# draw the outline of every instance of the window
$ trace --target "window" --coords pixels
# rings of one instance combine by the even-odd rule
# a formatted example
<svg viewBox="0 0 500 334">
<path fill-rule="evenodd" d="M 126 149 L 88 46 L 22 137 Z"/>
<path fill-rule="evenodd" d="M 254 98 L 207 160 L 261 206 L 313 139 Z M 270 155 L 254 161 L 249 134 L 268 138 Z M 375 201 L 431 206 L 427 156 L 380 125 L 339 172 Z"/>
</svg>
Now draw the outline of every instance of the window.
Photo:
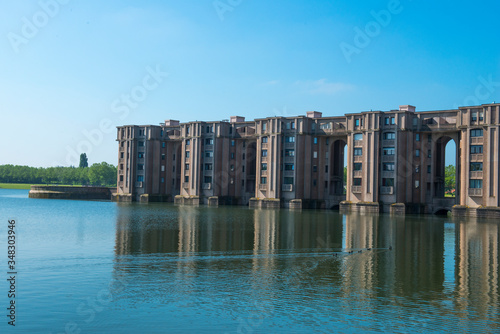
<svg viewBox="0 0 500 334">
<path fill-rule="evenodd" d="M 418 189 L 420 185 L 420 184 L 419 180 L 416 180 L 415 183 L 415 188 Z"/>
<path fill-rule="evenodd" d="M 189 181 L 189 176 L 185 176 L 184 178 L 184 182 L 188 183 Z"/>
<path fill-rule="evenodd" d="M 213 139 L 211 138 L 206 138 L 205 141 L 205 145 L 213 145 Z"/>
<path fill-rule="evenodd" d="M 295 122 L 292 122 L 291 125 L 291 129 L 295 129 Z"/>
<path fill-rule="evenodd" d="M 165 170 L 165 165 L 161 165 L 161 171 L 164 172 Z"/>
<path fill-rule="evenodd" d="M 394 125 L 395 123 L 395 117 L 391 117 L 391 125 Z"/>
<path fill-rule="evenodd" d="M 419 142 L 420 140 L 420 134 L 416 134 L 415 137 L 415 141 Z"/>
<path fill-rule="evenodd" d="M 246 172 L 245 171 L 245 166 L 242 166 L 242 173 Z"/>
<path fill-rule="evenodd" d="M 120 181 L 123 181 L 123 175 L 120 175 Z"/>
<path fill-rule="evenodd" d="M 267 123 L 264 122 L 262 125 L 262 130 L 265 131 L 266 131 L 267 127 Z"/>
<path fill-rule="evenodd" d="M 292 149 L 286 149 L 285 152 L 285 157 L 294 157 L 295 154 L 293 153 L 296 152 Z"/>
<path fill-rule="evenodd" d="M 475 110 L 473 113 L 472 111 L 472 115 L 471 118 L 472 122 L 476 122 L 477 120 L 477 114 L 478 114 Z"/>
<path fill-rule="evenodd" d="M 231 153 L 230 155 L 230 159 L 234 159 L 235 157 L 235 153 Z"/>
<path fill-rule="evenodd" d="M 428 158 L 431 158 L 431 150 L 428 150 Z"/>
<path fill-rule="evenodd" d="M 328 165 L 325 165 L 325 173 L 328 173 Z"/>
<path fill-rule="evenodd" d="M 185 170 L 188 171 L 190 167 L 190 165 L 189 164 L 185 164 Z"/>
<path fill-rule="evenodd" d="M 231 140 L 231 146 L 235 146 L 235 140 Z"/>
<path fill-rule="evenodd" d="M 479 114 L 479 121 L 483 121 L 484 119 L 484 115 L 483 111 L 480 111 Z"/>
<path fill-rule="evenodd" d="M 175 162 L 176 156 L 176 154 L 173 154 L 173 159 Z"/>
<path fill-rule="evenodd" d="M 483 171 L 483 163 L 481 162 L 474 162 L 470 164 L 470 170 L 473 171 Z"/>
<path fill-rule="evenodd" d="M 354 167 L 353 165 L 354 171 L 361 171 L 362 169 L 362 163 L 354 163 Z"/>
<path fill-rule="evenodd" d="M 120 157 L 122 160 L 124 158 L 124 154 L 125 153 L 121 152 Z"/>
<path fill-rule="evenodd" d="M 246 155 L 244 152 L 242 155 L 242 160 L 245 160 L 246 156 Z"/>
<path fill-rule="evenodd" d="M 143 152 L 139 152 L 138 154 L 138 158 L 140 159 L 144 158 L 144 153 Z"/>
<path fill-rule="evenodd" d="M 190 151 L 186 151 L 185 153 L 185 157 L 188 158 L 190 158 Z"/>
<path fill-rule="evenodd" d="M 420 172 L 420 167 L 418 164 L 415 168 L 415 172 L 418 173 Z"/>
<path fill-rule="evenodd" d="M 427 165 L 427 173 L 429 173 L 430 175 L 431 171 L 431 165 Z"/>
<path fill-rule="evenodd" d="M 232 134 L 233 130 L 233 129 L 231 126 L 229 129 L 229 134 Z"/>
<path fill-rule="evenodd" d="M 162 148 L 165 148 L 165 142 L 162 142 Z"/>
<path fill-rule="evenodd" d="M 363 139 L 363 135 L 360 133 L 356 133 L 358 134 L 354 134 L 354 140 L 357 141 L 361 141 Z"/>
<path fill-rule="evenodd" d="M 144 170 L 144 164 L 138 164 L 137 166 L 137 170 Z"/>
<path fill-rule="evenodd" d="M 477 189 L 482 188 L 482 181 L 484 180 L 478 179 L 471 179 L 470 182 L 469 188 Z"/>
<path fill-rule="evenodd" d="M 316 173 L 317 171 L 317 165 L 313 165 L 313 172 Z"/>
<path fill-rule="evenodd" d="M 213 151 L 205 151 L 205 157 L 208 158 L 212 158 L 213 156 Z"/>
<path fill-rule="evenodd" d="M 124 166 L 123 164 L 120 164 L 120 169 L 123 170 Z"/>
<path fill-rule="evenodd" d="M 204 176 L 204 183 L 212 183 L 212 177 L 210 176 Z"/>
<path fill-rule="evenodd" d="M 186 141 L 186 145 L 190 145 L 190 139 L 187 139 Z"/>
<path fill-rule="evenodd" d="M 262 137 L 262 143 L 268 143 L 268 137 Z"/>
<path fill-rule="evenodd" d="M 287 143 L 291 143 L 295 142 L 295 137 L 293 136 L 286 136 L 285 138 L 285 142 Z"/>
<path fill-rule="evenodd" d="M 165 178 L 163 176 L 161 179 L 161 183 L 164 183 L 165 182 Z"/>
<path fill-rule="evenodd" d="M 360 120 L 359 119 L 355 119 L 355 127 L 359 127 L 360 124 Z"/>
<path fill-rule="evenodd" d="M 262 157 L 267 157 L 267 150 L 262 150 Z"/>
<path fill-rule="evenodd" d="M 262 184 L 267 184 L 267 177 L 261 177 L 260 182 Z"/>
<path fill-rule="evenodd" d="M 382 181 L 382 186 L 387 187 L 393 187 L 394 185 L 394 178 L 383 178 Z"/>
<path fill-rule="evenodd" d="M 313 143 L 316 144 L 318 143 L 318 138 L 316 137 L 313 138 Z"/>
<path fill-rule="evenodd" d="M 383 163 L 383 171 L 394 171 L 395 169 L 395 164 L 393 163 Z"/>
<path fill-rule="evenodd" d="M 208 163 L 206 164 L 205 165 L 205 170 L 213 170 L 213 165 Z"/>
<path fill-rule="evenodd" d="M 329 145 L 329 138 L 326 138 L 326 145 Z"/>
<path fill-rule="evenodd" d="M 432 141 L 432 135 L 430 134 L 428 134 L 427 139 L 428 137 L 428 142 L 431 143 Z"/>
<path fill-rule="evenodd" d="M 261 165 L 261 169 L 262 171 L 266 171 L 267 169 L 267 163 L 262 163 Z"/>
<path fill-rule="evenodd" d="M 317 151 L 314 151 L 313 153 L 313 157 L 315 160 L 318 156 Z"/>
<path fill-rule="evenodd" d="M 161 160 L 165 160 L 165 154 L 162 154 L 161 156 Z"/>
<path fill-rule="evenodd" d="M 394 140 L 395 138 L 395 133 L 393 132 L 387 132 L 383 134 L 383 139 L 386 140 Z"/>
<path fill-rule="evenodd" d="M 313 181 L 313 187 L 316 187 L 317 185 L 317 181 L 315 178 Z"/>
<path fill-rule="evenodd" d="M 483 146 L 481 145 L 471 145 L 471 154 L 479 154 L 483 153 Z"/>
<path fill-rule="evenodd" d="M 190 133 L 190 126 L 186 126 L 186 134 L 189 135 Z"/>
<path fill-rule="evenodd" d="M 139 141 L 138 144 L 139 147 L 144 147 L 144 141 Z"/>
<path fill-rule="evenodd" d="M 413 118 L 412 122 L 414 127 L 416 127 L 418 124 L 418 118 Z"/>
<path fill-rule="evenodd" d="M 316 127 L 316 123 L 312 123 L 311 127 L 312 131 L 315 131 Z"/>
<path fill-rule="evenodd" d="M 420 151 L 418 148 L 415 153 L 415 155 L 416 157 L 420 157 Z"/>
<path fill-rule="evenodd" d="M 294 169 L 294 164 L 285 164 L 285 170 L 288 171 L 293 171 Z"/>
<path fill-rule="evenodd" d="M 383 150 L 383 155 L 394 155 L 395 153 L 395 148 L 393 147 L 384 147 Z"/>
<path fill-rule="evenodd" d="M 475 130 L 471 130 L 471 132 L 470 136 L 473 137 L 482 137 L 483 135 L 483 129 L 473 129 Z"/>
<path fill-rule="evenodd" d="M 284 177 L 284 184 L 293 184 L 294 182 L 294 178 L 292 177 Z"/>
<path fill-rule="evenodd" d="M 286 128 L 288 131 L 291 127 L 290 123 L 288 121 L 286 124 Z"/>
<path fill-rule="evenodd" d="M 389 117 L 385 117 L 384 122 L 385 125 L 389 125 Z"/>
<path fill-rule="evenodd" d="M 362 148 L 354 148 L 354 156 L 361 156 L 362 154 Z"/>
<path fill-rule="evenodd" d="M 353 185 L 356 186 L 361 186 L 362 184 L 362 179 L 360 178 L 353 178 Z"/>
<path fill-rule="evenodd" d="M 233 171 L 234 171 L 235 167 L 234 169 L 234 165 L 230 165 L 230 170 Z"/>
<path fill-rule="evenodd" d="M 143 182 L 144 180 L 144 176 L 142 175 L 138 175 L 137 178 L 138 183 L 139 182 Z"/>
</svg>

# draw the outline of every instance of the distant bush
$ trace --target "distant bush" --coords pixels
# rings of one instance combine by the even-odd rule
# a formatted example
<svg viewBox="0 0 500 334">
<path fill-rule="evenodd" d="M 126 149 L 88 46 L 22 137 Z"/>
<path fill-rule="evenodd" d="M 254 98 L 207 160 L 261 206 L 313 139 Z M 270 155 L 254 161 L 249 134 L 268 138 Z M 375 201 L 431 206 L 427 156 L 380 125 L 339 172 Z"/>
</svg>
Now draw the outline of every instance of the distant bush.
<svg viewBox="0 0 500 334">
<path fill-rule="evenodd" d="M 38 184 L 56 184 L 79 185 L 110 186 L 116 186 L 117 174 L 117 168 L 105 162 L 93 164 L 91 167 L 86 168 L 66 167 L 59 167 L 39 168 L 26 166 L 10 165 L 0 165 L 0 183 L 15 183 Z"/>
</svg>

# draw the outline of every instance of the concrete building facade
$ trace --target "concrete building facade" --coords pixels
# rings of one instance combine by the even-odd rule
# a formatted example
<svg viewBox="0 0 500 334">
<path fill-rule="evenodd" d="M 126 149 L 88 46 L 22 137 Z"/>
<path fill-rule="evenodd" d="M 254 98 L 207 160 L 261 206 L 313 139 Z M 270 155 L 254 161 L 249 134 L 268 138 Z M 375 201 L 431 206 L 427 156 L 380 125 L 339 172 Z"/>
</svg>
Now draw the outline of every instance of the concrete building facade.
<svg viewBox="0 0 500 334">
<path fill-rule="evenodd" d="M 493 103 L 450 110 L 417 112 L 414 106 L 404 105 L 397 110 L 364 112 L 335 117 L 323 117 L 321 112 L 311 111 L 304 116 L 290 117 L 271 117 L 248 121 L 236 115 L 225 121 L 180 123 L 170 119 L 157 126 L 121 126 L 116 130 L 119 149 L 118 177 L 116 201 L 171 201 L 188 204 L 234 204 L 261 207 L 318 208 L 339 208 L 346 210 L 374 212 L 413 213 L 434 213 L 454 209 L 474 214 L 476 209 L 493 208 L 500 207 L 499 191 L 500 187 L 499 156 L 500 142 L 500 104 Z M 446 145 L 453 140 L 456 145 L 456 194 L 453 199 L 444 195 Z M 347 175 L 343 175 L 347 165 Z"/>
</svg>

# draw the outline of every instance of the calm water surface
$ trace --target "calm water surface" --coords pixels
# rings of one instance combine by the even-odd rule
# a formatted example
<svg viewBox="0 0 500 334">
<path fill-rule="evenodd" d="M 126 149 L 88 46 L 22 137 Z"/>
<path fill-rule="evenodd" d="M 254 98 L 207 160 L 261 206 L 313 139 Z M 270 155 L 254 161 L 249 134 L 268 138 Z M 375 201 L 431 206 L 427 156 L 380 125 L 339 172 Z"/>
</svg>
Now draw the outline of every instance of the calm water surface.
<svg viewBox="0 0 500 334">
<path fill-rule="evenodd" d="M 385 215 L 342 215 L 335 212 L 318 211 L 256 210 L 240 207 L 189 207 L 164 204 L 145 205 L 104 202 L 29 199 L 27 190 L 0 190 L 0 248 L 1 310 L 7 308 L 7 219 L 16 218 L 18 226 L 17 326 L 13 331 L 2 314 L 0 333 L 217 333 L 357 333 L 500 332 L 499 271 L 499 222 L 429 217 L 392 217 Z"/>
</svg>

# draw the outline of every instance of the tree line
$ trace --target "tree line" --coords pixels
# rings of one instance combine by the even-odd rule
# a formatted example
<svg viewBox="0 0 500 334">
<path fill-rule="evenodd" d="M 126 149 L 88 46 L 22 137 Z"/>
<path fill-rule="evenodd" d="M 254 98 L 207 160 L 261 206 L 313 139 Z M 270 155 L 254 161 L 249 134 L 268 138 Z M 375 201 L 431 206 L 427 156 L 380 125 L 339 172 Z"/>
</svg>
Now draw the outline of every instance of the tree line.
<svg viewBox="0 0 500 334">
<path fill-rule="evenodd" d="M 0 183 L 15 183 L 38 184 L 52 184 L 75 185 L 110 186 L 116 186 L 117 176 L 117 168 L 114 166 L 105 162 L 96 163 L 89 167 L 59 167 L 39 168 L 26 166 L 10 165 L 0 165 Z"/>
</svg>

